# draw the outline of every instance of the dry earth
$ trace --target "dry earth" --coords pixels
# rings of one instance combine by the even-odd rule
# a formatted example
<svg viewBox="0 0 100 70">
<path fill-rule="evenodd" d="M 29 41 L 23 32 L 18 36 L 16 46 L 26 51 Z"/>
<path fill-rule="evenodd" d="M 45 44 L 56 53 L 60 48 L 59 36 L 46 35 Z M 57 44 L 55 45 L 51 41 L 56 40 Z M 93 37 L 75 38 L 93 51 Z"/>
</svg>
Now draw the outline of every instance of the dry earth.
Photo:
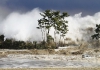
<svg viewBox="0 0 100 70">
<path fill-rule="evenodd" d="M 91 68 L 92 67 L 93 67 L 97 62 L 100 67 L 100 57 L 99 55 L 100 53 L 99 48 L 97 54 L 94 49 L 88 49 L 84 51 L 78 50 L 80 49 L 72 48 L 68 48 L 66 49 L 62 49 L 58 50 L 60 49 L 54 49 L 56 50 L 52 49 L 45 50 L 47 49 L 41 50 L 35 50 L 37 49 L 31 50 L 14 50 L 4 49 L 6 50 L 2 49 L 0 51 L 0 60 L 2 60 L 2 58 L 8 58 L 12 59 L 13 58 L 17 58 L 23 60 L 23 59 L 27 59 L 31 60 L 29 59 L 36 60 L 52 60 L 50 61 L 55 60 L 59 60 L 64 62 L 64 60 L 68 62 L 73 62 L 73 61 L 77 62 L 75 61 L 79 62 L 80 65 L 81 63 L 84 62 L 89 63 L 90 66 L 89 67 L 85 67 L 86 65 L 84 66 L 84 63 L 83 66 L 83 67 L 79 66 L 78 68 L 77 65 L 75 69 L 75 67 L 72 66 L 75 66 L 76 65 L 71 66 L 71 67 L 69 66 L 65 66 L 68 68 L 40 68 L 26 69 L 28 68 L 24 69 L 23 68 L 22 66 L 22 69 L 13 69 L 15 68 L 11 69 L 0 69 L 0 70 L 67 70 L 65 69 L 70 70 L 81 70 L 79 69 L 84 70 L 100 70 L 100 68 L 95 68 L 97 67 Z M 81 55 L 85 55 L 84 57 Z"/>
<path fill-rule="evenodd" d="M 68 67 L 70 68 L 23 68 L 11 69 L 0 69 L 1 70 L 100 70 L 100 68 L 72 68 Z"/>
</svg>

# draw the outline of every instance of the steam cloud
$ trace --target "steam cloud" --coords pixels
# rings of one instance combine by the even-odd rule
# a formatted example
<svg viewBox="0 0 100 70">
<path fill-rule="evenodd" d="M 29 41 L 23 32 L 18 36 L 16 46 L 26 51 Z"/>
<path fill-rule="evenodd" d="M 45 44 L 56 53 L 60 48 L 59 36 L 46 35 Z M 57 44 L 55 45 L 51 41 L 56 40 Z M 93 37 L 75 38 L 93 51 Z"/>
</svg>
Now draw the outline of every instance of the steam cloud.
<svg viewBox="0 0 100 70">
<path fill-rule="evenodd" d="M 42 39 L 42 35 L 40 30 L 36 28 L 38 26 L 38 22 L 37 20 L 41 18 L 42 18 L 40 14 L 42 11 L 37 8 L 36 8 L 31 11 L 25 13 L 13 12 L 6 16 L 6 18 L 2 18 L 2 16 L 0 16 L 0 34 L 4 34 L 6 38 L 13 38 L 17 40 L 30 41 L 41 41 Z M 68 21 L 68 26 L 69 26 L 68 28 L 69 30 L 67 34 L 66 35 L 67 38 L 70 38 L 75 41 L 75 40 L 79 39 L 80 40 L 84 39 L 85 40 L 89 40 L 91 36 L 94 32 L 88 29 L 90 28 L 94 28 L 95 26 L 95 24 L 99 24 L 100 22 L 100 12 L 97 13 L 92 16 L 88 15 L 83 17 L 80 15 L 83 13 L 79 13 L 72 16 L 70 16 L 64 19 Z M 53 33 L 53 29 L 51 29 L 50 33 L 54 38 Z"/>
</svg>

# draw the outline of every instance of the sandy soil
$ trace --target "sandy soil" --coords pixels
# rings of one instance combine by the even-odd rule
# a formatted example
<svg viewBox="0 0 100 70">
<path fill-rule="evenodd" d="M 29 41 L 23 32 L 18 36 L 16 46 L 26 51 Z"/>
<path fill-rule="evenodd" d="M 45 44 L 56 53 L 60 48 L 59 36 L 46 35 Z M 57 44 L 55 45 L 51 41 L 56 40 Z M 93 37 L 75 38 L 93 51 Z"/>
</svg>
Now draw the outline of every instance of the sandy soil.
<svg viewBox="0 0 100 70">
<path fill-rule="evenodd" d="M 16 69 L 12 68 L 14 69 L 11 68 L 9 69 L 0 69 L 1 70 L 100 70 L 100 68 L 16 68 L 18 69 L 14 68 Z"/>
</svg>

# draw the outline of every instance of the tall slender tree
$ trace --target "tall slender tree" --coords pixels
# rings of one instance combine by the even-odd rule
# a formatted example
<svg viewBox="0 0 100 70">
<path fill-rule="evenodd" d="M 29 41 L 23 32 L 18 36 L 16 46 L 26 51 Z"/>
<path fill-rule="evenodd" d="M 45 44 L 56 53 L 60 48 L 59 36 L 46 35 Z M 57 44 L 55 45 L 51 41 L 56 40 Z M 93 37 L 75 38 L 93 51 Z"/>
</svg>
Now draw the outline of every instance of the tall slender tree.
<svg viewBox="0 0 100 70">
<path fill-rule="evenodd" d="M 61 13 L 58 11 L 54 11 L 56 12 L 52 12 L 54 13 L 53 20 L 53 26 L 55 30 L 54 32 L 55 42 L 56 40 L 56 34 L 60 34 L 60 38 L 63 37 L 64 39 L 65 34 L 66 34 L 68 30 L 67 26 L 68 27 L 67 23 L 69 22 L 65 20 L 65 16 L 66 17 L 70 16 L 66 13 L 65 12 Z"/>
<path fill-rule="evenodd" d="M 49 35 L 50 28 L 52 27 L 51 23 L 52 23 L 51 19 L 52 15 L 52 12 L 50 10 L 46 10 L 45 12 L 39 14 L 44 18 L 40 18 L 42 19 L 38 20 L 38 24 L 40 26 L 36 28 L 41 29 L 43 29 L 44 34 L 43 32 L 44 37 L 47 37 L 47 35 Z M 45 39 L 46 38 L 44 38 L 44 39 Z"/>
<path fill-rule="evenodd" d="M 64 36 L 65 36 L 66 32 L 67 34 L 68 28 L 66 27 L 68 27 L 67 23 L 69 22 L 65 20 L 66 19 L 64 18 L 69 16 L 68 13 L 62 12 L 64 13 L 60 13 L 60 11 L 57 11 L 47 10 L 44 12 L 39 14 L 44 18 L 40 18 L 42 19 L 38 20 L 38 23 L 39 27 L 37 28 L 43 29 L 46 31 L 43 33 L 46 33 L 46 37 L 49 36 L 49 33 L 52 26 L 54 29 L 54 33 L 55 43 L 56 41 L 56 34 L 60 34 L 59 33 Z"/>
</svg>

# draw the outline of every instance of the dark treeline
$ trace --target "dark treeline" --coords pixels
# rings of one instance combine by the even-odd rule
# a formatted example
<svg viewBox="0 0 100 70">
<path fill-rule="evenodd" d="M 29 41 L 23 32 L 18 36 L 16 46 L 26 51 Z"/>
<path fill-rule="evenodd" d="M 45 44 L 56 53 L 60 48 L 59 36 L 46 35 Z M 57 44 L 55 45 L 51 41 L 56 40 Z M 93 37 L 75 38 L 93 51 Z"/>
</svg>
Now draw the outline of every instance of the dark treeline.
<svg viewBox="0 0 100 70">
<path fill-rule="evenodd" d="M 4 35 L 0 35 L 0 49 L 54 49 L 58 47 L 55 47 L 55 45 L 53 41 L 51 41 L 48 43 L 47 43 L 44 41 L 39 42 L 35 41 L 32 42 L 28 41 L 27 42 L 23 41 L 17 41 L 13 39 L 8 39 L 4 40 Z"/>
</svg>

